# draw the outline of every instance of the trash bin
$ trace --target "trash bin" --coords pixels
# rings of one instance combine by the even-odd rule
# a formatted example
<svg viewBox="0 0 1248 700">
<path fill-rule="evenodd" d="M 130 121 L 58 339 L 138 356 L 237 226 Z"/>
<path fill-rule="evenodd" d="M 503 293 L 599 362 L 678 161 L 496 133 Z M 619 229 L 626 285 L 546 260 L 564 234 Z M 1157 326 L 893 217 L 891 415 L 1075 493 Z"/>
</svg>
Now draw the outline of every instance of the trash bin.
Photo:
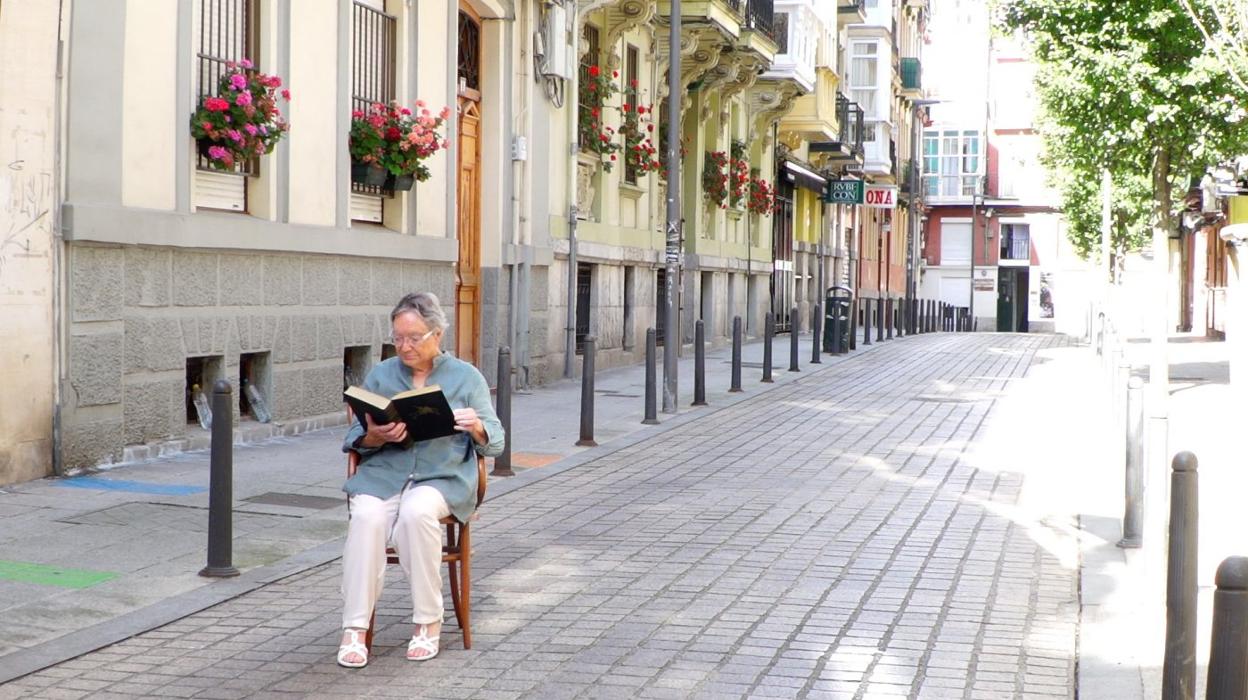
<svg viewBox="0 0 1248 700">
<path fill-rule="evenodd" d="M 851 326 L 850 317 L 853 299 L 853 293 L 850 288 L 839 286 L 833 286 L 827 290 L 824 309 L 825 317 L 823 327 L 823 352 L 833 354 L 841 354 L 847 352 L 849 347 L 849 337 Z"/>
</svg>

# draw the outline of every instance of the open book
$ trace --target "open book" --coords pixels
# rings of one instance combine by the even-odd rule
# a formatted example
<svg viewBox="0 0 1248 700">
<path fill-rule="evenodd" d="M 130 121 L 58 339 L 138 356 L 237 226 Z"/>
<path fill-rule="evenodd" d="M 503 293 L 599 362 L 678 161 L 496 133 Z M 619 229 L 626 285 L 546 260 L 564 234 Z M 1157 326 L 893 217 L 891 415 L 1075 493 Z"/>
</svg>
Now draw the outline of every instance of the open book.
<svg viewBox="0 0 1248 700">
<path fill-rule="evenodd" d="M 407 425 L 408 438 L 400 445 L 405 449 L 410 447 L 416 442 L 457 434 L 453 412 L 444 394 L 438 385 L 430 385 L 422 388 L 405 391 L 388 398 L 354 385 L 344 391 L 343 396 L 361 426 L 367 431 L 366 415 L 372 416 L 374 423 L 381 424 L 402 421 Z"/>
</svg>

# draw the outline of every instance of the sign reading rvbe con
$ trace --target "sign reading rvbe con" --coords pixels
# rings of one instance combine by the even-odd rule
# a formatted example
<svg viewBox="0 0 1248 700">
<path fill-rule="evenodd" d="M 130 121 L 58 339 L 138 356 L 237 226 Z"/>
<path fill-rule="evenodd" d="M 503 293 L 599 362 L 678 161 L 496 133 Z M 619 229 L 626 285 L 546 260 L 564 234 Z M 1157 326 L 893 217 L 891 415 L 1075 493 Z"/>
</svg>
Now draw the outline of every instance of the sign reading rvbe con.
<svg viewBox="0 0 1248 700">
<path fill-rule="evenodd" d="M 872 185 L 868 184 L 865 188 L 864 195 L 864 206 L 871 208 L 892 209 L 896 207 L 897 194 L 898 190 L 896 186 L 886 185 Z"/>
</svg>

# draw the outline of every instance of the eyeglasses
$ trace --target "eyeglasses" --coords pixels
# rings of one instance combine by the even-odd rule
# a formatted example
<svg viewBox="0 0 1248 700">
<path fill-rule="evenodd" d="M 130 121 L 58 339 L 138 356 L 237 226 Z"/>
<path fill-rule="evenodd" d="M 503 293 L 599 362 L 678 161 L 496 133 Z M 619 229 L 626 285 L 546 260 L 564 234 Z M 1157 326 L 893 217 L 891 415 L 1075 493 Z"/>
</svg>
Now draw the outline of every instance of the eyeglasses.
<svg viewBox="0 0 1248 700">
<path fill-rule="evenodd" d="M 429 331 L 422 335 L 418 336 L 411 336 L 391 335 L 387 340 L 397 348 L 407 346 L 415 346 L 423 342 L 436 333 L 436 329 Z"/>
</svg>

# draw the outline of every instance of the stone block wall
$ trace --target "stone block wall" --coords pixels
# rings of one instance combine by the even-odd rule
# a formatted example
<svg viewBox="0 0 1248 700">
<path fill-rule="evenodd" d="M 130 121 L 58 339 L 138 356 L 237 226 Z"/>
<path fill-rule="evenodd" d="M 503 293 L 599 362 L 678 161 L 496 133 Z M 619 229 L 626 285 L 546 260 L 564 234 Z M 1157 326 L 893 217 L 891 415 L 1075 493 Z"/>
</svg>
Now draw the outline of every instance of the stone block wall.
<svg viewBox="0 0 1248 700">
<path fill-rule="evenodd" d="M 72 243 L 68 255 L 69 277 L 63 417 L 63 459 L 67 469 L 120 461 L 125 448 L 202 437 L 202 427 L 188 424 L 186 407 L 188 357 L 219 357 L 221 375 L 239 392 L 242 353 L 268 353 L 268 370 L 256 385 L 270 405 L 275 424 L 341 413 L 344 347 L 368 346 L 371 362 L 379 361 L 392 306 L 407 291 L 428 290 L 438 294 L 452 323 L 454 279 L 451 265 L 323 255 L 263 254 Z M 237 400 L 232 417 L 239 420 Z"/>
</svg>

